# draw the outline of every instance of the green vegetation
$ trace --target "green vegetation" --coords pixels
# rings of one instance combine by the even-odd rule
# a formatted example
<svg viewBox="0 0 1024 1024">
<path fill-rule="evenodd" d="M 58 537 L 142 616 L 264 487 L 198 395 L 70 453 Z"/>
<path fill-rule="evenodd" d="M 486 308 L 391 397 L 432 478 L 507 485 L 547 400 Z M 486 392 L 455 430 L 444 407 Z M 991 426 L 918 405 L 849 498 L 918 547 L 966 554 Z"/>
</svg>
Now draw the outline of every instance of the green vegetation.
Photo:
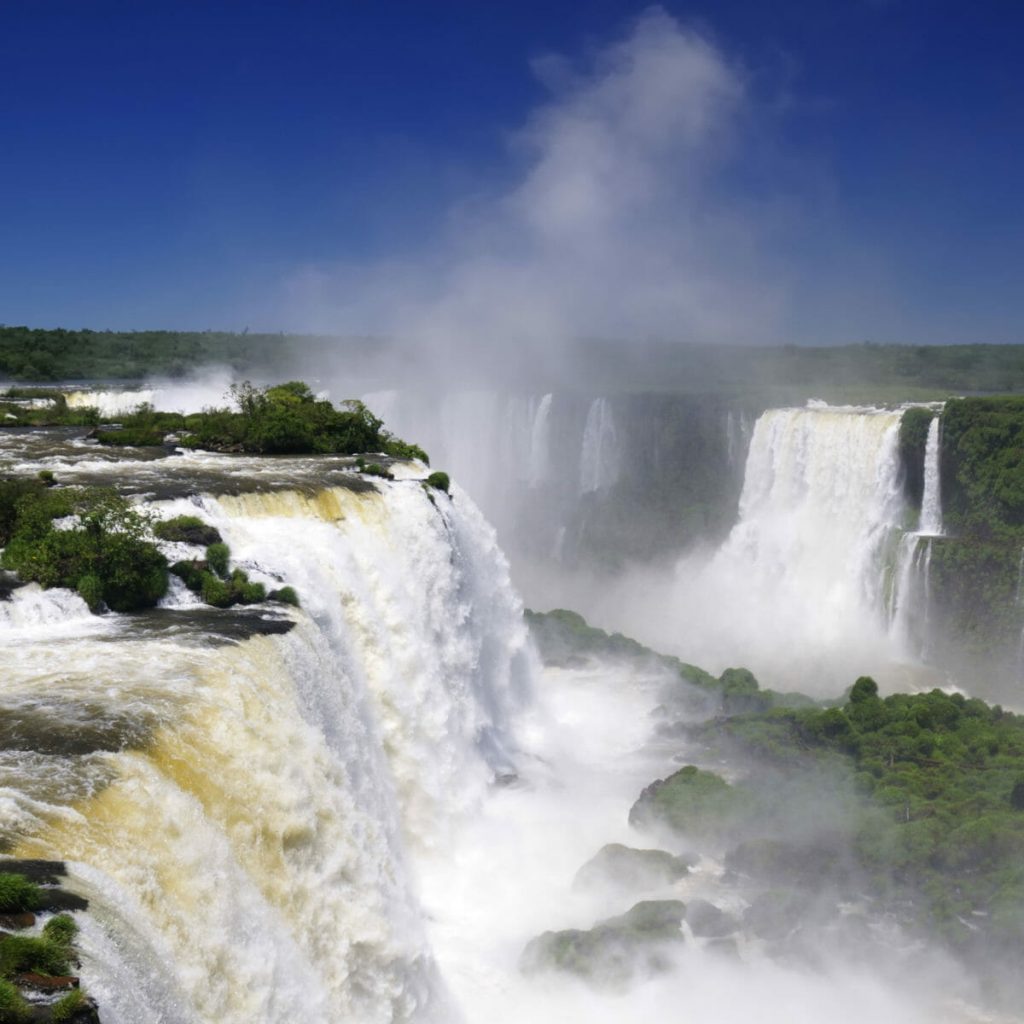
<svg viewBox="0 0 1024 1024">
<path fill-rule="evenodd" d="M 442 471 L 435 471 L 428 476 L 425 482 L 426 486 L 443 491 L 448 494 L 450 487 L 450 479 L 448 474 Z"/>
<path fill-rule="evenodd" d="M 300 600 L 294 588 L 290 586 L 285 586 L 270 591 L 267 597 L 268 601 L 286 604 L 296 607 L 300 607 Z"/>
<path fill-rule="evenodd" d="M 59 946 L 70 947 L 78 933 L 78 926 L 72 917 L 66 914 L 61 914 L 49 919 L 43 927 L 43 937 L 49 941 Z"/>
<path fill-rule="evenodd" d="M 19 935 L 8 935 L 0 938 L 0 976 L 9 979 L 18 973 L 30 972 L 54 976 L 66 976 L 70 969 L 70 951 L 67 946 L 42 937 Z"/>
<path fill-rule="evenodd" d="M 181 515 L 168 520 L 156 522 L 153 526 L 153 533 L 159 539 L 171 542 L 178 542 L 204 546 L 220 543 L 221 537 L 217 529 L 196 516 Z"/>
<path fill-rule="evenodd" d="M 716 836 L 728 830 L 749 810 L 750 804 L 745 791 L 732 786 L 716 774 L 689 764 L 664 780 L 658 780 L 645 789 L 630 811 L 630 824 L 640 827 L 661 824 L 686 835 L 695 836 L 707 835 Z"/>
<path fill-rule="evenodd" d="M 0 543 L 5 545 L 0 565 L 15 572 L 24 580 L 36 581 L 44 587 L 67 587 L 78 591 L 94 613 L 104 605 L 115 611 L 130 611 L 154 606 L 167 590 L 167 561 L 148 539 L 149 518 L 142 510 L 109 488 L 48 488 L 42 481 L 0 480 Z"/>
<path fill-rule="evenodd" d="M 0 913 L 14 913 L 33 910 L 40 905 L 40 888 L 20 874 L 4 872 L 0 874 Z"/>
<path fill-rule="evenodd" d="M 942 490 L 944 517 L 950 532 L 977 540 L 1021 544 L 1024 539 L 1024 398 L 978 399 L 952 400 L 945 405 L 942 417 Z"/>
<path fill-rule="evenodd" d="M 71 1021 L 76 1014 L 85 1007 L 87 1001 L 84 992 L 80 989 L 75 989 L 62 996 L 52 1007 L 50 1013 L 50 1020 L 56 1024 Z"/>
<path fill-rule="evenodd" d="M 367 463 L 363 458 L 357 458 L 356 465 L 359 472 L 366 475 L 374 476 L 388 480 L 394 480 L 394 476 L 387 468 L 380 464 L 375 462 Z"/>
<path fill-rule="evenodd" d="M 0 979 L 0 1024 L 22 1024 L 30 1019 L 30 1006 L 16 987 L 9 981 Z"/>
<path fill-rule="evenodd" d="M 205 561 L 180 561 L 170 567 L 170 572 L 180 578 L 192 592 L 198 595 L 207 604 L 220 608 L 261 603 L 269 598 L 262 584 L 250 581 L 247 574 L 239 568 L 230 571 L 230 549 L 223 542 L 215 542 L 207 547 Z M 273 592 L 270 599 L 298 606 L 298 598 L 293 588 L 286 587 Z"/>
<path fill-rule="evenodd" d="M 732 831 L 741 841 L 729 856 L 728 865 L 771 884 L 864 885 L 891 910 L 979 962 L 994 956 L 1024 955 L 1024 719 L 978 700 L 940 691 L 879 697 L 875 683 L 864 676 L 856 682 L 843 705 L 829 708 L 785 708 L 735 715 L 708 723 L 699 731 L 710 750 L 741 750 L 752 770 L 739 787 L 757 810 Z M 800 806 L 826 808 L 798 827 L 786 822 Z M 691 808 L 684 804 L 686 813 L 662 817 L 685 830 Z M 709 779 L 697 796 L 717 803 Z M 669 780 L 647 802 L 654 809 Z"/>
<path fill-rule="evenodd" d="M 931 421 L 937 413 L 931 409 L 920 407 L 906 409 L 900 420 L 899 443 L 899 453 L 904 482 L 904 491 L 909 502 L 915 508 L 920 508 L 923 496 L 924 484 L 924 469 L 927 437 Z"/>
<path fill-rule="evenodd" d="M 558 970 L 573 973 L 604 986 L 615 986 L 627 981 L 636 970 L 646 973 L 666 970 L 671 966 L 670 947 L 684 942 L 680 925 L 686 913 L 686 906 L 678 900 L 653 900 L 636 903 L 626 914 L 599 922 L 589 930 L 569 930 L 543 933 L 527 945 L 520 962 L 521 969 L 528 973 L 547 970 Z"/>
<path fill-rule="evenodd" d="M 402 458 L 419 458 L 427 462 L 426 454 L 417 447 L 394 437 L 383 428 L 383 422 L 360 401 L 345 401 L 340 409 L 328 401 L 317 398 L 304 382 L 292 381 L 279 385 L 259 389 L 247 382 L 232 386 L 231 394 L 238 411 L 211 410 L 181 418 L 180 429 L 186 431 L 179 440 L 183 446 L 218 451 L 236 451 L 270 454 L 327 453 L 349 455 L 364 452 L 380 452 Z"/>
<path fill-rule="evenodd" d="M 228 574 L 228 567 L 230 555 L 230 551 L 227 545 L 221 542 L 217 542 L 209 545 L 206 549 L 206 560 L 210 569 L 222 578 L 226 578 Z"/>
</svg>

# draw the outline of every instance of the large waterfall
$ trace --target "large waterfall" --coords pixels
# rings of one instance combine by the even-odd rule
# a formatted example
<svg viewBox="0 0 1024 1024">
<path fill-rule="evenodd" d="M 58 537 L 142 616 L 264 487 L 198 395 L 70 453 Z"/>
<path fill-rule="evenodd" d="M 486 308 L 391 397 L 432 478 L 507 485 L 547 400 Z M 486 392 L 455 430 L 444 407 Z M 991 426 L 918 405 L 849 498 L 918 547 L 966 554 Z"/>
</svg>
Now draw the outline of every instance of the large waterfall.
<svg viewBox="0 0 1024 1024">
<path fill-rule="evenodd" d="M 719 669 L 731 664 L 746 664 L 767 682 L 777 686 L 826 691 L 849 680 L 850 672 L 880 672 L 904 659 L 904 650 L 890 633 L 887 613 L 888 581 L 904 512 L 898 452 L 901 411 L 811 403 L 807 408 L 769 409 L 756 421 L 747 457 L 738 520 L 724 543 L 711 553 L 699 551 L 682 558 L 671 581 L 638 579 L 631 603 L 614 596 L 626 610 L 625 631 L 652 639 L 668 636 L 683 656 Z"/>
<path fill-rule="evenodd" d="M 529 697 L 532 670 L 519 604 L 493 534 L 464 492 L 428 494 L 414 478 L 367 490 L 317 483 L 328 467 L 313 460 L 278 460 L 271 471 L 287 485 L 268 491 L 172 498 L 153 506 L 162 515 L 198 513 L 220 529 L 236 560 L 256 578 L 289 581 L 300 593 L 304 608 L 288 613 L 293 628 L 195 606 L 182 591 L 171 594 L 168 609 L 143 616 L 90 616 L 81 600 L 64 592 L 16 591 L 0 628 L 5 673 L 0 693 L 4 721 L 15 736 L 3 753 L 0 836 L 13 855 L 67 860 L 74 886 L 92 900 L 81 938 L 83 982 L 100 1001 L 105 1024 L 283 1021 L 448 1022 L 458 1019 L 431 953 L 409 861 L 445 853 L 450 829 L 478 806 L 493 781 L 515 772 L 513 719 Z M 103 462 L 67 449 L 45 461 L 85 480 L 101 475 Z M 147 464 L 118 461 L 117 476 L 148 484 Z M 214 473 L 215 456 L 181 456 L 173 461 Z"/>
</svg>

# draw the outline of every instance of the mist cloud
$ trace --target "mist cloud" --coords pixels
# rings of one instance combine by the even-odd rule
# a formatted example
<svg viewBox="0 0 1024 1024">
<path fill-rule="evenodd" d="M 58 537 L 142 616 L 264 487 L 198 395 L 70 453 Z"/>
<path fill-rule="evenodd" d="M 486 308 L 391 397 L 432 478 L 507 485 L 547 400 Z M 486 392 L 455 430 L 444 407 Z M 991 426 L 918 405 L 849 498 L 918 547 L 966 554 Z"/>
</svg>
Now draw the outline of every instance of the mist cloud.
<svg viewBox="0 0 1024 1024">
<path fill-rule="evenodd" d="M 751 104 L 743 72 L 711 40 L 686 27 L 657 7 L 637 19 L 623 38 L 577 62 L 554 56 L 535 61 L 534 70 L 549 96 L 510 139 L 509 156 L 520 170 L 513 186 L 484 201 L 466 202 L 450 212 L 448 232 L 428 252 L 369 267 L 304 266 L 289 278 L 290 301 L 316 330 L 382 333 L 443 354 L 527 347 L 535 353 L 572 338 L 665 338 L 699 342 L 763 340 L 772 336 L 785 305 L 785 289 L 764 258 L 769 223 L 726 188 L 730 168 L 743 158 L 743 124 Z"/>
</svg>

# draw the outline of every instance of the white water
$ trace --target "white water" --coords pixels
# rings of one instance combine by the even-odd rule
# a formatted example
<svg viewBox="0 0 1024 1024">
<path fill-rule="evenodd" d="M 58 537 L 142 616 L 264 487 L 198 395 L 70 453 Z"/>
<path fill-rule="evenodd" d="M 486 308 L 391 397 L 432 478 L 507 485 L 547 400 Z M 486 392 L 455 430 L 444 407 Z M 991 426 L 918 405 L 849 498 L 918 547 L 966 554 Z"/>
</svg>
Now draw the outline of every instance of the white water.
<svg viewBox="0 0 1024 1024">
<path fill-rule="evenodd" d="M 617 481 L 620 472 L 621 448 L 617 428 L 608 399 L 602 397 L 593 400 L 589 409 L 584 429 L 579 471 L 580 493 L 585 494 L 609 488 Z"/>
<path fill-rule="evenodd" d="M 106 1024 L 162 1022 L 429 1021 L 445 1024 L 456 1019 L 428 946 L 408 864 L 408 852 L 445 845 L 448 827 L 478 806 L 493 776 L 512 770 L 512 718 L 529 693 L 531 668 L 519 606 L 492 533 L 464 494 L 432 496 L 411 479 L 365 495 L 338 488 L 311 496 L 290 492 L 202 500 L 201 507 L 256 578 L 285 577 L 305 601 L 293 632 L 215 648 L 200 640 L 148 638 L 112 643 L 81 628 L 77 597 L 58 604 L 67 635 L 55 646 L 49 612 L 38 611 L 35 634 L 21 606 L 0 629 L 2 707 L 134 734 L 133 751 L 43 759 L 29 752 L 9 754 L 0 795 L 3 832 L 18 837 L 14 853 L 69 859 L 76 881 L 94 900 L 82 942 L 84 983 L 101 1000 Z M 184 500 L 166 507 L 167 514 L 197 509 Z"/>
<path fill-rule="evenodd" d="M 932 418 L 927 435 L 924 468 L 924 482 L 919 533 L 931 536 L 941 536 L 943 531 L 940 486 L 940 417 L 937 415 Z"/>
<path fill-rule="evenodd" d="M 897 447 L 901 411 L 811 404 L 805 408 L 767 410 L 756 422 L 749 447 L 737 524 L 717 551 L 692 553 L 679 562 L 669 582 L 656 572 L 639 573 L 599 595 L 614 626 L 716 672 L 739 663 L 752 669 L 764 684 L 816 693 L 834 693 L 863 673 L 875 674 L 894 686 L 908 655 L 889 632 L 886 581 L 904 512 Z"/>
<path fill-rule="evenodd" d="M 95 407 L 103 416 L 114 417 L 129 414 L 143 404 L 150 404 L 163 411 L 187 413 L 199 412 L 208 407 L 224 407 L 230 404 L 227 392 L 232 382 L 231 375 L 225 371 L 221 373 L 206 373 L 201 381 L 192 380 L 155 382 L 142 388 L 79 389 L 66 392 L 64 396 L 69 407 Z"/>
</svg>

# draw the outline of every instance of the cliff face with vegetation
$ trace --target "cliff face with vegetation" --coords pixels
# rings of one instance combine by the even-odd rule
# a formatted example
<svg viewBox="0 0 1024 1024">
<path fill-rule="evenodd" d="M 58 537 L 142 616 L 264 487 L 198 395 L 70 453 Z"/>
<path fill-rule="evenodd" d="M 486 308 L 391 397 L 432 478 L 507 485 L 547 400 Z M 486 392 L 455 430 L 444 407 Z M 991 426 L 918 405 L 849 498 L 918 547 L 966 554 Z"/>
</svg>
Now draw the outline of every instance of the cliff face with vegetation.
<svg viewBox="0 0 1024 1024">
<path fill-rule="evenodd" d="M 1024 398 L 958 398 L 947 402 L 940 416 L 940 470 L 944 536 L 931 540 L 928 586 L 931 601 L 927 645 L 931 661 L 951 665 L 959 672 L 993 671 L 1006 679 L 1024 681 L 1022 642 L 1024 623 L 1024 589 L 1022 575 L 1024 552 Z M 901 444 L 908 500 L 919 505 L 923 475 L 924 441 L 932 414 L 929 410 L 912 410 L 904 416 Z"/>
</svg>

